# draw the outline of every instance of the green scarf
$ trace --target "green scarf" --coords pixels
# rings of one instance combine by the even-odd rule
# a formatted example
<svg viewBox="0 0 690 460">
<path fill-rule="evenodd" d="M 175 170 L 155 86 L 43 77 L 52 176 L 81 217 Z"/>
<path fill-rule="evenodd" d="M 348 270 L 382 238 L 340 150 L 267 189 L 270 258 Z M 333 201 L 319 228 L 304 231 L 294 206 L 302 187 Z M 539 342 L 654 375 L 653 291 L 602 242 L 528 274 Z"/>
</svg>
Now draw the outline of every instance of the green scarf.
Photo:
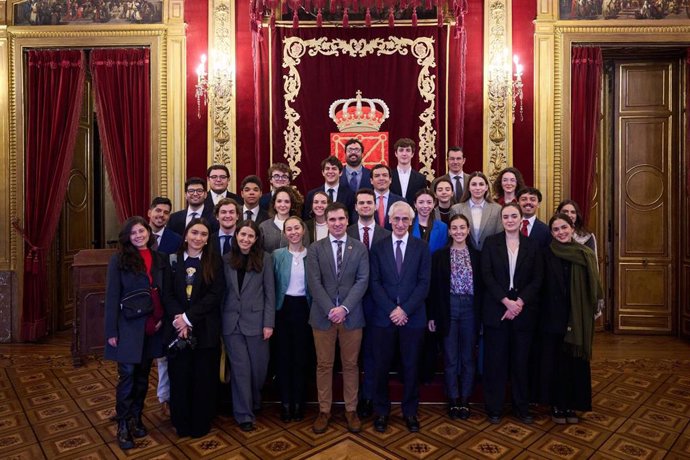
<svg viewBox="0 0 690 460">
<path fill-rule="evenodd" d="M 564 244 L 553 239 L 549 246 L 556 257 L 566 260 L 572 264 L 570 283 L 571 310 L 567 331 L 564 338 L 564 347 L 572 356 L 591 360 L 592 354 L 592 346 L 594 331 L 594 316 L 597 307 L 598 299 L 603 298 L 603 292 L 599 278 L 596 258 L 592 250 L 585 246 L 574 241 Z"/>
</svg>

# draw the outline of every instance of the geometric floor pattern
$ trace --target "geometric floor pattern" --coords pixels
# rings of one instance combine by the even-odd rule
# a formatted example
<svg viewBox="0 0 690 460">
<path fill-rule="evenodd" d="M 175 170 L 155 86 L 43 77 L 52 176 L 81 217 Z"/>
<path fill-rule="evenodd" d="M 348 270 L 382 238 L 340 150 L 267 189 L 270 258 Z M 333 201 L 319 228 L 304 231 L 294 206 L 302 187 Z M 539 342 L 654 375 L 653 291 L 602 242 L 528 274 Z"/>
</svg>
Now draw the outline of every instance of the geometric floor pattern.
<svg viewBox="0 0 690 460">
<path fill-rule="evenodd" d="M 547 408 L 536 408 L 537 418 L 532 426 L 506 416 L 498 426 L 489 424 L 480 404 L 475 406 L 469 421 L 451 421 L 445 415 L 445 406 L 437 404 L 423 404 L 420 409 L 421 432 L 413 434 L 407 431 L 395 405 L 388 430 L 382 434 L 374 431 L 370 421 L 365 422 L 363 431 L 356 435 L 348 433 L 340 405 L 327 432 L 321 435 L 312 434 L 311 423 L 317 410 L 311 405 L 304 422 L 284 424 L 279 419 L 276 405 L 267 405 L 258 418 L 256 431 L 243 433 L 230 417 L 217 417 L 210 435 L 199 439 L 177 438 L 169 420 L 163 419 L 155 393 L 156 374 L 152 372 L 149 395 L 144 413 L 149 435 L 136 441 L 136 448 L 123 453 L 117 446 L 113 421 L 115 368 L 112 363 L 91 358 L 80 368 L 72 367 L 68 346 L 64 344 L 45 349 L 0 346 L 0 459 L 111 459 L 134 458 L 157 459 L 428 459 L 690 459 L 690 361 L 674 359 L 633 359 L 593 362 L 593 411 L 582 415 L 581 423 L 574 425 L 555 425 L 550 419 Z"/>
</svg>

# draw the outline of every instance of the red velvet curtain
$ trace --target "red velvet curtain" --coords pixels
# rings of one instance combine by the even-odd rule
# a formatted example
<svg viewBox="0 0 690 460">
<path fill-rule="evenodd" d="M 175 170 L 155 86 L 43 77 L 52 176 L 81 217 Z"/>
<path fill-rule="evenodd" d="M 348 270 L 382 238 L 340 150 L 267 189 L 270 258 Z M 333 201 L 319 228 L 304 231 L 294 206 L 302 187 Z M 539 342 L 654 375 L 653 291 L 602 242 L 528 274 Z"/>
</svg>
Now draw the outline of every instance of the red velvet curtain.
<svg viewBox="0 0 690 460">
<path fill-rule="evenodd" d="M 91 52 L 91 61 L 90 66 L 94 84 L 96 109 L 106 169 L 108 173 L 113 197 L 120 222 L 134 215 L 145 216 L 150 200 L 150 78 L 149 49 L 96 49 Z"/>
<path fill-rule="evenodd" d="M 419 144 L 420 115 L 430 104 L 421 97 L 417 84 L 422 67 L 409 48 L 403 53 L 363 53 L 355 57 L 341 51 L 337 54 L 305 53 L 296 67 L 302 88 L 290 105 L 299 115 L 301 159 L 298 165 L 302 171 L 295 184 L 305 191 L 323 182 L 320 170 L 320 161 L 331 153 L 329 133 L 339 131 L 328 115 L 330 105 L 338 99 L 354 97 L 357 90 L 361 90 L 364 98 L 380 98 L 390 107 L 390 116 L 379 129 L 389 133 L 389 160 L 395 166 L 395 159 L 390 150 L 398 138 L 409 137 Z M 289 37 L 297 36 L 303 40 L 322 38 L 331 41 L 338 39 L 348 42 L 353 39 L 368 43 L 377 38 L 388 40 L 391 36 L 414 40 L 420 37 L 432 37 L 435 66 L 429 69 L 434 85 L 434 109 L 432 125 L 437 134 L 433 146 L 438 155 L 432 165 L 438 175 L 445 171 L 446 134 L 450 145 L 463 144 L 464 106 L 464 73 L 465 42 L 464 31 L 434 25 L 413 27 L 325 28 L 287 28 L 263 29 L 263 41 L 257 37 L 255 44 L 260 50 L 255 55 L 255 85 L 263 78 L 265 83 L 261 91 L 257 91 L 256 107 L 266 107 L 262 99 L 271 89 L 273 120 L 268 120 L 267 114 L 259 109 L 255 114 L 257 122 L 272 123 L 272 139 L 265 135 L 257 144 L 257 159 L 253 169 L 263 172 L 270 161 L 268 151 L 269 142 L 273 147 L 273 161 L 285 161 L 285 140 L 283 134 L 289 124 L 285 118 L 284 79 L 288 71 L 284 64 L 283 42 Z M 259 125 L 255 134 L 258 138 L 269 130 Z M 267 79 L 269 60 L 272 65 L 272 82 Z M 270 42 L 274 48 L 268 50 L 268 34 L 272 34 Z M 416 157 L 413 161 L 416 167 L 418 162 Z"/>
<path fill-rule="evenodd" d="M 34 341 L 46 335 L 48 330 L 46 253 L 55 235 L 67 187 L 67 181 L 72 161 L 82 101 L 85 72 L 84 52 L 73 50 L 30 50 L 28 54 L 28 76 L 26 90 L 28 105 L 25 162 L 25 226 L 24 231 L 26 256 L 20 338 L 24 341 Z"/>
<path fill-rule="evenodd" d="M 596 47 L 578 47 L 573 49 L 571 64 L 571 76 L 572 80 L 571 91 L 571 198 L 578 203 L 582 212 L 584 222 L 587 223 L 590 207 L 595 168 L 596 146 L 600 108 L 601 78 L 603 67 L 601 49 Z"/>
</svg>

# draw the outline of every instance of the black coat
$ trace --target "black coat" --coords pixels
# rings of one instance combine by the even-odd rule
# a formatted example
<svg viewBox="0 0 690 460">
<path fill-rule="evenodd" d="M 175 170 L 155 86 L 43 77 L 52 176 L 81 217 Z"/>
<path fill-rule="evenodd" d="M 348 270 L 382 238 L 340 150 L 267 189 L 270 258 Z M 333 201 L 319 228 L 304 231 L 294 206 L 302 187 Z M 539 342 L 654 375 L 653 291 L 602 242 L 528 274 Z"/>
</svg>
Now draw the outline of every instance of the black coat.
<svg viewBox="0 0 690 460">
<path fill-rule="evenodd" d="M 435 320 L 436 330 L 441 336 L 447 337 L 450 323 L 450 277 L 451 273 L 450 260 L 450 247 L 447 246 L 435 252 L 432 256 L 432 274 L 431 285 L 427 302 L 427 308 L 428 320 Z M 483 286 L 481 268 L 481 253 L 468 244 L 473 275 L 474 295 L 473 302 L 475 310 L 475 317 L 479 320 L 481 311 L 482 293 Z"/>
<path fill-rule="evenodd" d="M 540 330 L 546 333 L 563 335 L 566 333 L 571 310 L 570 295 L 570 285 L 569 287 L 571 265 L 570 263 L 554 255 L 550 248 L 544 251 L 544 274 L 545 280 L 543 288 L 543 294 L 540 306 L 540 321 L 539 326 Z"/>
<path fill-rule="evenodd" d="M 223 267 L 223 262 L 220 257 L 215 260 L 214 278 L 212 283 L 206 284 L 200 271 L 195 274 L 194 279 L 191 300 L 187 302 L 186 287 L 186 273 L 184 267 L 184 262 L 181 255 L 180 259 L 172 261 L 172 279 L 171 300 L 166 306 L 165 329 L 165 344 L 169 344 L 177 335 L 172 323 L 175 315 L 185 313 L 192 326 L 192 334 L 197 340 L 197 348 L 210 348 L 217 347 L 220 342 L 221 318 L 220 310 L 225 292 L 225 281 Z"/>
<path fill-rule="evenodd" d="M 508 297 L 510 284 L 508 253 L 505 231 L 486 238 L 482 251 L 481 268 L 485 288 L 482 311 L 482 321 L 485 326 L 498 328 L 506 309 L 502 302 L 503 298 Z M 537 242 L 520 234 L 519 249 L 513 283 L 518 297 L 522 299 L 525 304 L 522 311 L 513 321 L 513 325 L 516 330 L 532 330 L 536 325 L 540 291 L 543 275 L 543 258 Z"/>
</svg>

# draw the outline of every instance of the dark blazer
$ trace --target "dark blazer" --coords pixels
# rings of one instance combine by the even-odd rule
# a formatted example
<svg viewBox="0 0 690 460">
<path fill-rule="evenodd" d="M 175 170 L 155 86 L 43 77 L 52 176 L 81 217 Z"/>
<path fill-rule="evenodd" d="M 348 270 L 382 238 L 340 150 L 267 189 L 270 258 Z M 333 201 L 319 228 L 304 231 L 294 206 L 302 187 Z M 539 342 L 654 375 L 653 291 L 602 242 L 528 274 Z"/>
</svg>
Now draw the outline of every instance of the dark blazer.
<svg viewBox="0 0 690 460">
<path fill-rule="evenodd" d="M 443 336 L 448 336 L 450 321 L 450 278 L 451 274 L 450 257 L 450 246 L 446 246 L 432 254 L 431 270 L 432 276 L 430 289 L 426 304 L 428 320 L 434 320 L 437 332 Z M 481 254 L 468 243 L 468 248 L 472 267 L 474 295 L 473 301 L 475 310 L 475 317 L 479 320 L 481 311 L 482 293 L 483 286 L 481 268 Z"/>
<path fill-rule="evenodd" d="M 163 332 L 162 328 L 155 334 L 149 337 L 145 344 L 145 325 L 147 317 L 128 320 L 120 314 L 120 302 L 123 297 L 135 290 L 149 288 L 151 284 L 147 275 L 142 272 L 138 273 L 121 270 L 119 266 L 120 254 L 116 253 L 110 259 L 107 272 L 106 283 L 105 312 L 105 358 L 121 363 L 140 363 L 145 359 L 155 358 L 163 356 Z M 165 293 L 171 288 L 171 274 L 168 256 L 152 250 L 152 264 L 151 273 L 153 280 L 152 284 L 160 289 L 164 309 L 167 309 Z M 118 337 L 118 347 L 111 347 L 106 340 L 111 337 Z"/>
<path fill-rule="evenodd" d="M 372 188 L 371 177 L 371 170 L 363 166 L 361 170 L 362 176 L 360 180 L 359 188 Z M 340 177 L 340 186 L 344 186 L 349 189 L 349 183 L 347 174 L 346 167 L 344 167 Z M 358 190 L 351 190 L 354 194 Z"/>
<path fill-rule="evenodd" d="M 221 243 L 219 235 L 219 230 L 217 231 L 212 233 L 209 238 L 209 242 L 214 246 L 215 252 L 218 255 L 220 255 L 219 259 L 222 259 L 222 250 Z M 234 239 L 234 234 L 233 237 Z"/>
<path fill-rule="evenodd" d="M 186 285 L 186 273 L 184 266 L 183 255 L 171 255 L 172 278 L 173 282 L 172 299 L 166 306 L 166 314 L 164 322 L 165 332 L 165 344 L 169 344 L 177 335 L 172 323 L 175 315 L 185 313 L 192 326 L 192 334 L 197 340 L 197 348 L 214 348 L 218 346 L 221 332 L 221 318 L 220 309 L 225 291 L 225 281 L 222 260 L 216 258 L 213 283 L 206 284 L 200 271 L 195 274 L 192 286 L 192 298 L 187 302 Z"/>
<path fill-rule="evenodd" d="M 552 236 L 548 225 L 543 222 L 537 218 L 534 222 L 533 226 L 529 234 L 529 238 L 537 241 L 540 248 L 545 250 L 549 245 L 552 239 Z"/>
<path fill-rule="evenodd" d="M 352 192 L 347 186 L 343 187 L 342 182 L 338 187 L 337 195 L 335 201 L 342 203 L 347 207 L 349 216 L 352 216 L 354 212 L 355 198 L 354 192 Z M 309 191 L 306 196 L 302 213 L 303 220 L 307 220 L 311 218 L 311 211 L 314 194 L 319 191 L 326 191 L 325 184 Z"/>
<path fill-rule="evenodd" d="M 505 231 L 486 238 L 482 251 L 481 267 L 482 277 L 485 287 L 482 312 L 482 321 L 484 325 L 496 328 L 500 326 L 502 317 L 506 310 L 501 300 L 508 296 L 510 283 L 508 256 Z M 513 320 L 513 325 L 516 330 L 531 330 L 536 324 L 538 313 L 538 306 L 543 274 L 543 260 L 537 242 L 520 234 L 520 243 L 514 277 L 514 284 L 518 297 L 522 299 L 525 304 L 521 313 Z"/>
<path fill-rule="evenodd" d="M 226 295 L 222 310 L 222 333 L 225 335 L 233 333 L 237 327 L 243 335 L 248 336 L 262 335 L 264 327 L 275 328 L 275 292 L 273 266 L 271 256 L 264 252 L 263 261 L 263 269 L 261 273 L 250 271 L 245 272 L 243 284 L 240 290 L 238 283 L 237 271 L 230 266 L 229 261 L 231 253 L 226 254 L 223 265 L 226 283 Z"/>
<path fill-rule="evenodd" d="M 570 314 L 570 288 L 567 284 L 570 280 L 565 278 L 565 273 L 570 274 L 570 263 L 554 255 L 550 248 L 544 250 L 544 282 L 542 299 L 540 304 L 539 321 L 539 327 L 541 331 L 553 334 L 565 334 L 567 329 L 568 322 Z"/>
<path fill-rule="evenodd" d="M 260 197 L 259 204 L 260 208 L 266 211 L 268 211 L 272 197 L 272 192 L 268 191 L 270 192 L 265 193 Z"/>
<path fill-rule="evenodd" d="M 254 220 L 257 225 L 259 225 L 263 222 L 269 219 L 270 219 L 270 217 L 267 211 L 263 209 L 259 208 L 258 214 Z M 241 208 L 242 212 L 242 216 L 240 217 L 240 221 L 245 219 L 244 208 Z"/>
<path fill-rule="evenodd" d="M 181 235 L 173 231 L 166 226 L 163 231 L 157 251 L 163 253 L 168 254 L 172 254 L 177 252 L 180 247 L 182 243 L 182 239 Z"/>
<path fill-rule="evenodd" d="M 308 249 L 306 270 L 308 287 L 312 297 L 309 323 L 314 329 L 327 330 L 331 327 L 332 323 L 328 318 L 328 313 L 336 304 L 336 299 L 339 299 L 339 305 L 343 305 L 349 309 L 349 313 L 345 319 L 344 325 L 346 329 L 355 329 L 364 327 L 365 323 L 362 306 L 362 299 L 368 287 L 369 275 L 369 259 L 367 250 L 362 243 L 348 236 L 343 246 L 343 257 L 340 277 L 337 278 L 333 245 L 329 236 L 310 245 Z"/>
<path fill-rule="evenodd" d="M 171 230 L 179 235 L 183 235 L 186 227 L 187 208 L 171 214 L 167 227 Z M 215 217 L 213 211 L 214 209 L 212 203 L 209 207 L 205 201 L 201 217 L 207 220 L 211 228 L 211 232 L 217 231 L 219 226 L 218 222 Z"/>
<path fill-rule="evenodd" d="M 412 168 L 410 175 L 410 177 L 406 193 L 404 196 L 405 200 L 411 205 L 413 205 L 417 191 L 426 187 L 427 185 L 427 181 L 425 176 Z M 396 194 L 402 196 L 402 189 L 397 168 L 392 168 L 392 182 L 390 186 L 391 192 Z"/>
<path fill-rule="evenodd" d="M 426 320 L 425 301 L 429 290 L 431 274 L 431 255 L 426 243 L 409 235 L 407 243 L 401 273 L 397 274 L 393 245 L 392 235 L 377 242 L 371 249 L 371 274 L 370 279 L 371 291 L 375 304 L 372 320 L 373 325 L 377 327 L 386 327 L 393 326 L 389 316 L 398 304 L 396 300 L 408 316 L 408 322 L 405 327 L 414 328 L 426 328 Z"/>
<path fill-rule="evenodd" d="M 388 203 L 386 209 L 385 223 L 383 224 L 378 221 L 378 213 L 376 210 L 374 215 L 375 223 L 390 231 L 392 228 L 389 221 L 388 215 L 388 211 L 393 203 L 400 201 L 406 201 L 402 196 L 389 192 Z M 358 218 L 358 214 L 355 212 L 353 212 L 351 222 L 357 222 Z M 375 209 L 377 209 L 379 199 L 375 198 Z"/>
<path fill-rule="evenodd" d="M 229 191 L 226 191 L 225 196 L 226 198 L 230 198 L 236 201 L 240 206 L 243 204 L 243 200 L 241 196 Z M 213 199 L 211 195 L 211 190 L 207 191 L 207 196 L 204 203 L 205 209 L 208 205 L 211 209 L 211 213 L 213 214 L 214 204 Z"/>
<path fill-rule="evenodd" d="M 373 224 L 373 234 L 370 235 L 370 247 L 386 237 L 391 235 L 391 232 L 376 224 Z M 360 237 L 358 223 L 356 220 L 355 223 L 347 227 L 347 235 L 361 242 Z"/>
<path fill-rule="evenodd" d="M 467 172 L 463 171 L 463 193 L 467 189 L 469 181 L 469 175 Z M 438 180 L 440 179 L 444 179 L 452 183 L 454 188 L 454 179 L 452 178 L 450 174 L 446 174 L 436 179 Z M 453 190 L 455 196 L 455 191 L 453 188 Z"/>
</svg>

